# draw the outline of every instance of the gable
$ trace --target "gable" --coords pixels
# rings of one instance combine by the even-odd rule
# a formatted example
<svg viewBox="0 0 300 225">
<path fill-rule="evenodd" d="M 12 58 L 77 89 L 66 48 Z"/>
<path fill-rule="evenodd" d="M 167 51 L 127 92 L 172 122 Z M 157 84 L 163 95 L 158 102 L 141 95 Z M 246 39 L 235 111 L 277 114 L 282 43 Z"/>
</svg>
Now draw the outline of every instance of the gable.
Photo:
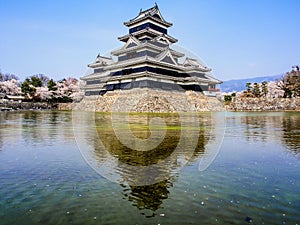
<svg viewBox="0 0 300 225">
<path fill-rule="evenodd" d="M 131 36 L 130 36 L 127 42 L 123 48 L 124 49 L 134 47 L 139 45 L 140 44 L 139 39 L 138 41 L 135 37 Z"/>
<path fill-rule="evenodd" d="M 165 62 L 170 64 L 177 65 L 177 62 L 172 55 L 170 51 L 170 49 L 166 49 L 165 51 L 160 54 L 157 58 L 158 61 Z"/>
<path fill-rule="evenodd" d="M 165 57 L 161 60 L 161 61 L 172 64 L 175 64 L 171 57 L 167 56 Z"/>
<path fill-rule="evenodd" d="M 128 44 L 127 47 L 128 48 L 132 47 L 137 46 L 137 44 L 133 42 L 132 42 Z"/>
<path fill-rule="evenodd" d="M 163 20 L 161 16 L 157 13 L 152 16 L 158 19 Z"/>
</svg>

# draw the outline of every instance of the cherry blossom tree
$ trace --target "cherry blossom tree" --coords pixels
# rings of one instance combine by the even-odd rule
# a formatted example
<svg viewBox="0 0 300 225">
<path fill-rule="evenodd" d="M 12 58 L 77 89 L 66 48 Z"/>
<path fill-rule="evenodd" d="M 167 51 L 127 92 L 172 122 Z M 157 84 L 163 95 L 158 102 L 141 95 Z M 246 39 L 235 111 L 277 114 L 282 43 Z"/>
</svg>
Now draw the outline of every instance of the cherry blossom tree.
<svg viewBox="0 0 300 225">
<path fill-rule="evenodd" d="M 34 94 L 35 99 L 42 101 L 46 101 L 50 100 L 53 96 L 53 93 L 50 91 L 49 91 L 48 87 L 37 87 L 36 89 L 35 96 Z"/>
<path fill-rule="evenodd" d="M 0 82 L 0 92 L 5 94 L 8 95 L 19 95 L 21 94 L 21 90 L 19 82 L 15 79 L 10 79 L 12 80 L 8 80 Z"/>
<path fill-rule="evenodd" d="M 284 89 L 283 91 L 281 87 L 283 85 L 282 81 L 270 81 L 272 82 L 268 82 L 267 86 L 268 90 L 267 95 L 265 96 L 273 98 L 279 98 L 277 97 L 281 98 L 284 97 L 285 93 Z"/>
<path fill-rule="evenodd" d="M 3 95 L 18 95 L 23 94 L 27 100 L 39 101 L 58 102 L 78 102 L 83 98 L 84 94 L 81 88 L 82 84 L 75 78 L 69 77 L 62 80 L 56 82 L 43 74 L 38 74 L 27 78 L 21 83 L 19 83 L 17 76 L 10 74 L 4 74 L 0 72 L 0 92 Z"/>
<path fill-rule="evenodd" d="M 278 81 L 278 87 L 280 87 L 284 92 L 284 97 L 290 97 L 288 98 L 296 97 L 300 97 L 300 71 L 299 66 L 294 66 L 291 71 L 286 73 L 282 78 L 282 79 Z"/>
<path fill-rule="evenodd" d="M 65 102 L 80 101 L 82 98 L 83 97 L 83 93 L 80 88 L 80 82 L 75 78 L 70 77 L 57 82 L 57 89 L 55 92 L 55 97 L 56 97 L 58 101 Z"/>
</svg>

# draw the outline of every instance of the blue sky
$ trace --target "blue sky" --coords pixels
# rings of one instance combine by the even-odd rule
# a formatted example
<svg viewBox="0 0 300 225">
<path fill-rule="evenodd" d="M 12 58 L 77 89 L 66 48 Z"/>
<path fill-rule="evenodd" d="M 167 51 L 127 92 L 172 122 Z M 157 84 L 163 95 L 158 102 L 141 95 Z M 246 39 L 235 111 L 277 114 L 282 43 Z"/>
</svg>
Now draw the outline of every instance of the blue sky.
<svg viewBox="0 0 300 225">
<path fill-rule="evenodd" d="M 87 72 L 87 64 L 92 62 L 100 51 L 103 55 L 123 45 L 116 38 L 129 32 L 123 23 L 136 16 L 141 8 L 146 9 L 152 7 L 156 1 L 165 19 L 173 24 L 168 33 L 179 40 L 178 44 L 193 52 L 211 67 L 215 76 L 222 80 L 280 74 L 289 71 L 293 65 L 300 65 L 300 1 L 296 0 L 190 0 L 183 1 L 167 0 L 117 0 L 87 0 L 83 1 L 59 0 L 28 1 L 0 0 L 0 68 L 2 73 L 12 73 L 23 79 L 28 76 L 41 73 L 57 80 L 68 76 L 81 77 Z"/>
</svg>

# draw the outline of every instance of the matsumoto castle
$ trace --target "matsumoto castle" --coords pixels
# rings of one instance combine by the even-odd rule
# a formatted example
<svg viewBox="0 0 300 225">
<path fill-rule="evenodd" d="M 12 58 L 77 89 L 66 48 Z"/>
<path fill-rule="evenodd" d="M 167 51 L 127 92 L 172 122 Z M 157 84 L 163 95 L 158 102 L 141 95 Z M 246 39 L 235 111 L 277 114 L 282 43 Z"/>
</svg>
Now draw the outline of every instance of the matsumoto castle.
<svg viewBox="0 0 300 225">
<path fill-rule="evenodd" d="M 215 96 L 219 89 L 216 89 L 216 85 L 223 82 L 213 77 L 210 73 L 211 69 L 202 64 L 194 58 L 185 57 L 183 53 L 175 50 L 171 48 L 172 44 L 176 43 L 178 40 L 168 34 L 168 28 L 172 26 L 172 23 L 166 21 L 161 14 L 157 4 L 155 6 L 144 11 L 141 10 L 137 16 L 129 21 L 123 24 L 129 28 L 129 33 L 117 39 L 125 43 L 123 47 L 110 53 L 117 58 L 116 62 L 112 57 L 106 57 L 98 55 L 95 61 L 87 66 L 93 69 L 92 73 L 81 78 L 86 84 L 84 88 L 85 94 L 87 96 L 103 95 L 108 92 L 116 90 L 125 89 L 143 88 L 158 89 L 170 91 L 191 91 L 202 92 L 207 96 Z"/>
</svg>

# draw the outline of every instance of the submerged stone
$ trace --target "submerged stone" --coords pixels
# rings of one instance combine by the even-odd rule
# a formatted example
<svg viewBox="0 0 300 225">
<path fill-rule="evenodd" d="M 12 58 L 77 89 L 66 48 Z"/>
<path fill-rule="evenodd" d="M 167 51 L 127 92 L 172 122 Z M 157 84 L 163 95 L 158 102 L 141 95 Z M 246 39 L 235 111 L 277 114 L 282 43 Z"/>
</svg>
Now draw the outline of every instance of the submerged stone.
<svg viewBox="0 0 300 225">
<path fill-rule="evenodd" d="M 247 222 L 252 223 L 253 221 L 251 217 L 247 216 L 245 220 Z"/>
</svg>

